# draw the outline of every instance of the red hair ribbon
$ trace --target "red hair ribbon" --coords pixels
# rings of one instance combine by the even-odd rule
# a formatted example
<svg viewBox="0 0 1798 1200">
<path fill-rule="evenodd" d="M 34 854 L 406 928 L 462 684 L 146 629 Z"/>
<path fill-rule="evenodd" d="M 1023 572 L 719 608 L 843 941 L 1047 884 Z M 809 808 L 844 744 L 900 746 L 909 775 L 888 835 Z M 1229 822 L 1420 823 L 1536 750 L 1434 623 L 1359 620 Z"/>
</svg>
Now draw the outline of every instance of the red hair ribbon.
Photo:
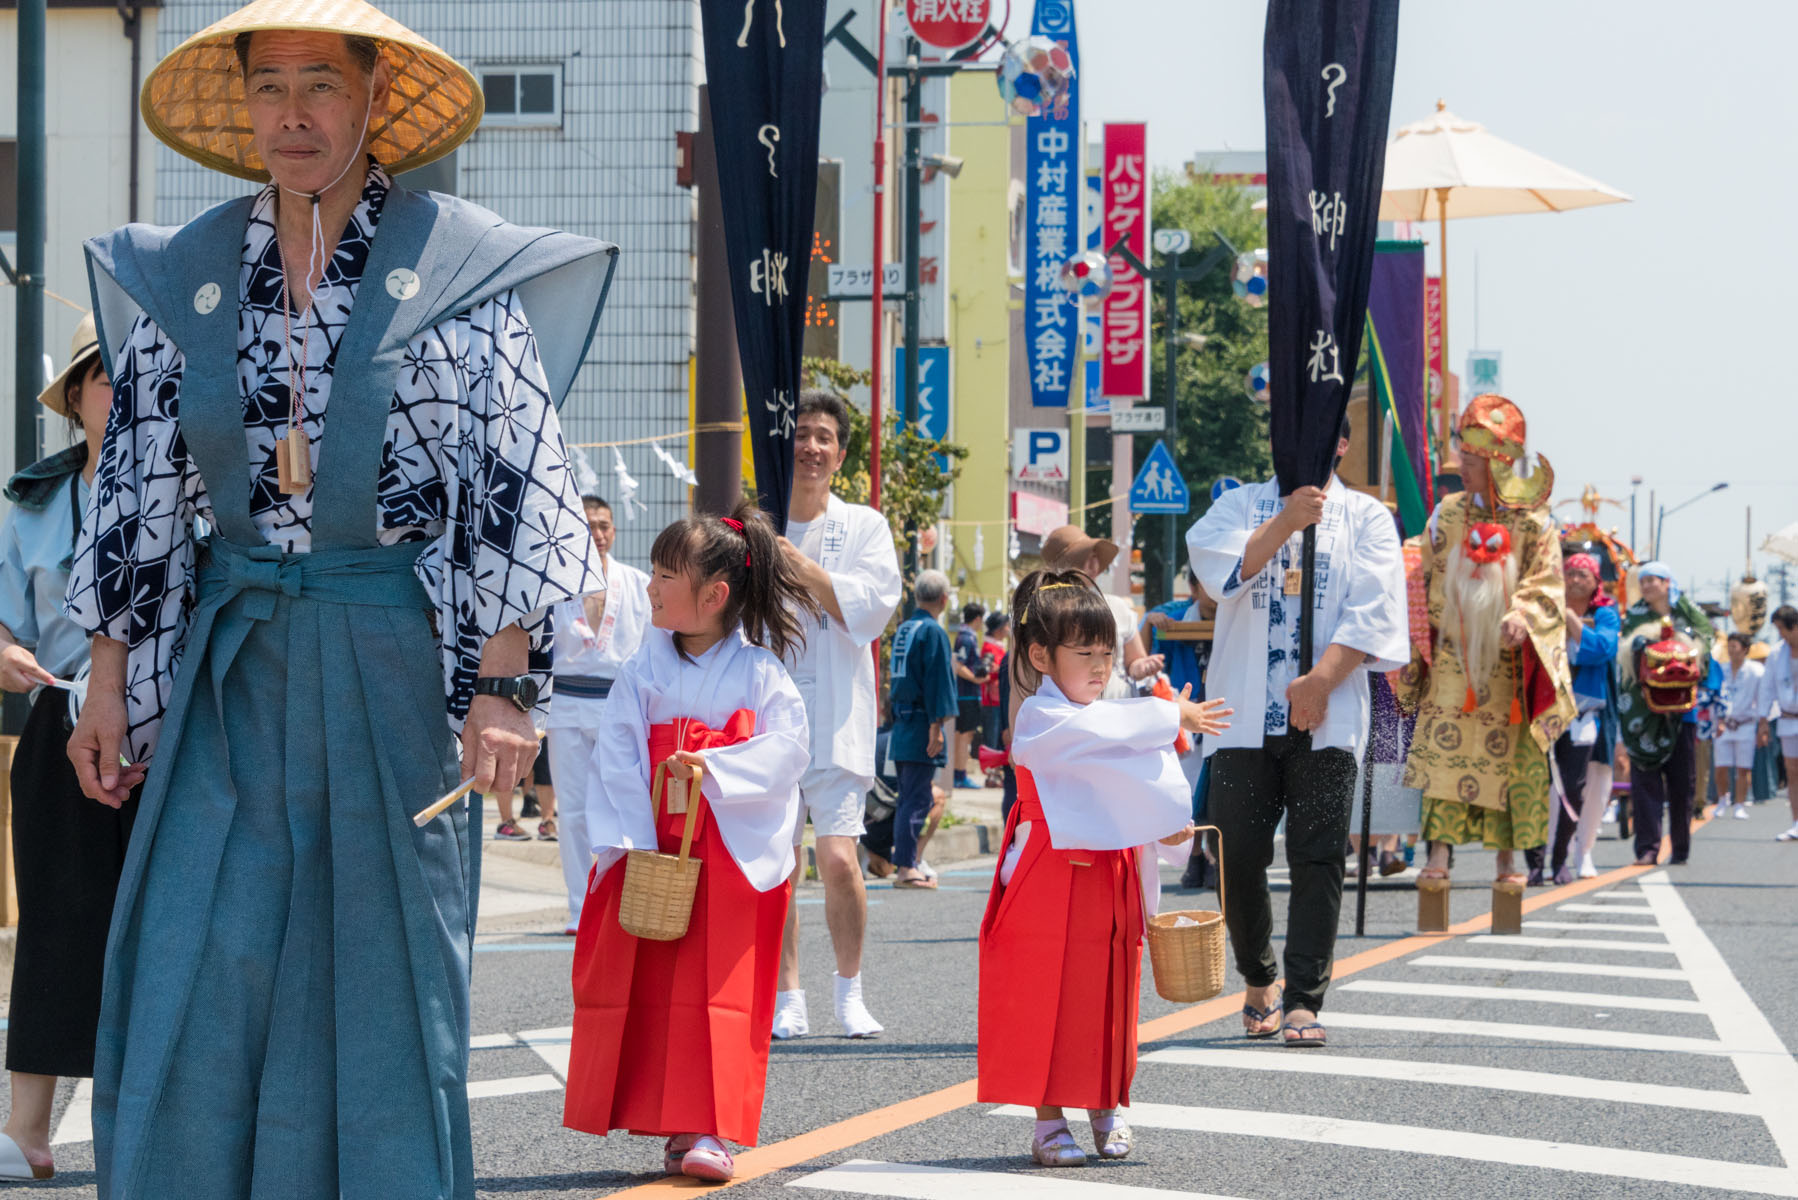
<svg viewBox="0 0 1798 1200">
<path fill-rule="evenodd" d="M 734 518 L 722 516 L 721 521 L 740 535 L 746 536 L 744 523 Z M 752 558 L 746 550 L 745 567 L 752 566 Z"/>
</svg>

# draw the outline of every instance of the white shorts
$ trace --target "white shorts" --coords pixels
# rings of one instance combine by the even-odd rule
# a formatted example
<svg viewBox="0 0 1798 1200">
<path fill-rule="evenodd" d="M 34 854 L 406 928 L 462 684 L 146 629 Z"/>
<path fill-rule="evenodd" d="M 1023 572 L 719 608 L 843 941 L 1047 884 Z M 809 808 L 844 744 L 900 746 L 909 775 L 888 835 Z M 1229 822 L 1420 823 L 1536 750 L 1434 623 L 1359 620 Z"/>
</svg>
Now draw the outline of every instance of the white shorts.
<svg viewBox="0 0 1798 1200">
<path fill-rule="evenodd" d="M 1753 736 L 1746 738 L 1737 737 L 1716 740 L 1713 749 L 1713 765 L 1719 769 L 1753 769 L 1756 751 L 1756 742 Z"/>
<path fill-rule="evenodd" d="M 842 767 L 808 767 L 800 783 L 800 817 L 795 834 L 795 846 L 801 843 L 808 813 L 816 835 L 858 838 L 865 832 L 864 817 L 867 792 L 872 788 L 872 780 Z"/>
<path fill-rule="evenodd" d="M 1784 734 L 1780 737 L 1781 752 L 1785 759 L 1798 759 L 1798 733 Z"/>
</svg>

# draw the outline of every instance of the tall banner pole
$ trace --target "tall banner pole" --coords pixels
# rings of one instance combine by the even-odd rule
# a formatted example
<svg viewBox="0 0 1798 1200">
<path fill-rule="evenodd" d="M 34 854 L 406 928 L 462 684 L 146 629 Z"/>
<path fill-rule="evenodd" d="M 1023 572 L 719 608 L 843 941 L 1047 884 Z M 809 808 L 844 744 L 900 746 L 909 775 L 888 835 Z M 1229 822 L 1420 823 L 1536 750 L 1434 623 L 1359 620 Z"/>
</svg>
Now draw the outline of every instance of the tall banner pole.
<svg viewBox="0 0 1798 1200">
<path fill-rule="evenodd" d="M 1373 261 L 1396 50 L 1399 0 L 1270 0 L 1264 44 L 1264 81 L 1268 153 L 1268 205 L 1270 374 L 1277 380 L 1270 404 L 1272 454 L 1282 493 L 1330 483 L 1338 437 L 1360 349 Z M 1307 674 L 1314 664 L 1313 631 L 1318 563 L 1315 528 L 1305 530 L 1301 562 L 1300 671 Z"/>
<path fill-rule="evenodd" d="M 793 450 L 814 217 L 823 68 L 824 4 L 781 4 L 773 0 L 700 0 L 709 97 L 721 101 L 710 110 L 719 177 L 732 182 L 721 198 L 739 351 L 742 366 L 760 505 L 784 534 L 792 480 Z"/>
</svg>

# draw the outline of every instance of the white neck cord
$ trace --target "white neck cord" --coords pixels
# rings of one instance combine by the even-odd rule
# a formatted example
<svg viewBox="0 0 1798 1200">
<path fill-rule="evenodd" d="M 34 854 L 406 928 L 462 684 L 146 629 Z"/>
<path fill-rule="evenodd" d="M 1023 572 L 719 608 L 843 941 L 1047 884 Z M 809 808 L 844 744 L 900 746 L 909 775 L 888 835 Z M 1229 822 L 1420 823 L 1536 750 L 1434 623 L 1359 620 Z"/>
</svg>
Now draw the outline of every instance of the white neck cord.
<svg viewBox="0 0 1798 1200">
<path fill-rule="evenodd" d="M 310 200 L 312 224 L 307 273 L 304 283 L 306 298 L 305 312 L 309 314 L 314 298 L 314 276 L 322 277 L 325 248 L 320 208 L 323 193 L 336 186 L 363 157 L 363 143 L 369 131 L 372 118 L 372 87 L 365 113 L 363 138 L 359 139 L 349 158 L 336 177 L 317 192 L 309 194 L 297 192 L 277 185 L 277 189 Z"/>
</svg>

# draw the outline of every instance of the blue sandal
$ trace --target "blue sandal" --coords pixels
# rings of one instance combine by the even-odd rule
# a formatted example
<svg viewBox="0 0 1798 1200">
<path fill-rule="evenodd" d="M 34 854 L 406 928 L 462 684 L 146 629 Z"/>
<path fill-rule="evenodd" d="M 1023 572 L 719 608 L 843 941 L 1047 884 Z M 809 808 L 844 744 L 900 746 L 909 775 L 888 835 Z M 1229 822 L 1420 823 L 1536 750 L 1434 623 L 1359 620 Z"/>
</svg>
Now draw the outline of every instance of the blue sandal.
<svg viewBox="0 0 1798 1200">
<path fill-rule="evenodd" d="M 1327 1032 L 1321 1023 L 1313 1021 L 1298 1025 L 1287 1025 L 1284 1029 L 1284 1044 L 1289 1047 L 1321 1047 L 1327 1045 Z M 1315 1031 L 1316 1036 L 1307 1036 Z"/>
<path fill-rule="evenodd" d="M 1275 994 L 1272 1004 L 1265 1008 L 1257 1008 L 1247 1003 L 1242 1006 L 1241 1012 L 1253 1022 L 1259 1024 L 1269 1019 L 1283 1014 L 1283 992 Z M 1246 1038 L 1257 1040 L 1274 1037 L 1281 1032 L 1281 1025 L 1276 1025 L 1274 1029 L 1261 1031 L 1244 1028 L 1244 1034 Z"/>
</svg>

